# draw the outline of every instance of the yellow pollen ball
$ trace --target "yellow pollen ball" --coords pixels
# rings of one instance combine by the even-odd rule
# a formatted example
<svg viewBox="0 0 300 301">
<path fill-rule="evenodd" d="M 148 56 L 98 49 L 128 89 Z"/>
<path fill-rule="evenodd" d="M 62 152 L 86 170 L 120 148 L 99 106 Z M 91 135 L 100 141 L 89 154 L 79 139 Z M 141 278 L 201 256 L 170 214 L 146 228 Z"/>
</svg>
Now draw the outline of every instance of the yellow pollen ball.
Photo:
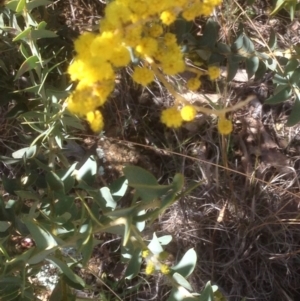
<svg viewBox="0 0 300 301">
<path fill-rule="evenodd" d="M 159 24 L 152 24 L 148 31 L 148 33 L 151 37 L 155 38 L 160 37 L 163 33 L 163 29 L 161 25 Z"/>
<path fill-rule="evenodd" d="M 162 22 L 163 23 L 167 25 L 169 25 L 173 23 L 176 19 L 177 15 L 174 11 L 169 10 L 165 10 L 167 11 L 162 12 L 160 16 L 160 18 Z"/>
<path fill-rule="evenodd" d="M 140 42 L 136 47 L 136 51 L 141 54 L 149 56 L 152 56 L 156 51 L 158 47 L 158 43 L 157 43 L 156 39 L 149 37 L 145 37 L 147 38 L 142 38 Z"/>
<path fill-rule="evenodd" d="M 224 117 L 219 117 L 218 124 L 218 130 L 221 134 L 226 135 L 230 134 L 232 132 L 233 128 L 232 121 L 227 119 Z"/>
<path fill-rule="evenodd" d="M 150 275 L 154 273 L 155 271 L 155 266 L 153 262 L 151 261 L 149 261 L 146 267 L 145 272 L 147 275 Z"/>
<path fill-rule="evenodd" d="M 210 80 L 214 80 L 218 78 L 220 75 L 220 69 L 218 67 L 214 66 L 210 66 L 209 68 L 208 66 L 208 70 L 207 72 L 210 79 Z"/>
<path fill-rule="evenodd" d="M 90 55 L 91 55 L 89 47 L 96 37 L 96 36 L 94 33 L 86 32 L 81 35 L 80 35 L 78 39 L 76 39 L 74 43 L 74 47 L 78 57 L 80 58 L 84 58 Z"/>
<path fill-rule="evenodd" d="M 154 75 L 153 71 L 145 67 L 136 67 L 133 72 L 132 77 L 135 82 L 144 86 L 146 86 L 151 83 L 154 79 Z"/>
<path fill-rule="evenodd" d="M 175 45 L 177 42 L 176 35 L 175 35 L 171 33 L 166 33 L 164 36 L 164 43 L 168 46 Z"/>
<path fill-rule="evenodd" d="M 187 105 L 183 107 L 180 112 L 181 114 L 182 119 L 185 121 L 191 121 L 195 119 L 197 112 L 194 106 L 190 105 Z"/>
<path fill-rule="evenodd" d="M 149 256 L 150 254 L 150 253 L 149 249 L 146 249 L 142 251 L 142 258 L 145 258 Z"/>
<path fill-rule="evenodd" d="M 166 275 L 170 274 L 171 271 L 168 265 L 164 264 L 162 264 L 160 268 L 162 274 Z"/>
<path fill-rule="evenodd" d="M 187 83 L 187 88 L 192 91 L 197 91 L 201 86 L 201 81 L 197 78 L 192 78 L 188 80 Z"/>
<path fill-rule="evenodd" d="M 113 51 L 113 55 L 110 61 L 115 67 L 123 67 L 127 66 L 130 62 L 131 58 L 130 57 L 129 50 L 122 46 L 118 47 L 116 47 Z"/>
<path fill-rule="evenodd" d="M 162 111 L 161 116 L 161 122 L 167 126 L 168 127 L 178 128 L 182 125 L 183 121 L 181 114 L 175 107 L 171 107 L 173 108 L 169 108 Z"/>
</svg>

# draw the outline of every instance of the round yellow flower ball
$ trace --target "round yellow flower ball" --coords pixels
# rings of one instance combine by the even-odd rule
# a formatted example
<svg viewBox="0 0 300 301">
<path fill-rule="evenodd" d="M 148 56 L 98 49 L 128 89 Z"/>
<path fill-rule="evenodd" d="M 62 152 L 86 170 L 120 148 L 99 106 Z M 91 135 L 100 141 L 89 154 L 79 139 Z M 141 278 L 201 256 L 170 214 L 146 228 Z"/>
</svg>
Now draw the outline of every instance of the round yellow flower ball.
<svg viewBox="0 0 300 301">
<path fill-rule="evenodd" d="M 227 119 L 224 117 L 220 117 L 218 121 L 218 130 L 221 134 L 226 135 L 230 134 L 232 132 L 233 128 L 232 121 Z"/>
<path fill-rule="evenodd" d="M 201 80 L 200 82 L 199 78 L 192 78 L 188 80 L 187 83 L 187 88 L 192 91 L 197 91 L 201 86 Z"/>
<path fill-rule="evenodd" d="M 195 119 L 197 112 L 194 106 L 190 105 L 187 105 L 183 107 L 180 112 L 181 114 L 182 119 L 185 121 L 191 121 Z"/>
<path fill-rule="evenodd" d="M 208 77 L 209 75 L 210 80 L 214 80 L 218 78 L 219 78 L 220 74 L 220 69 L 216 66 L 209 66 L 207 71 Z"/>
<path fill-rule="evenodd" d="M 133 72 L 132 77 L 135 82 L 144 86 L 146 86 L 151 83 L 154 79 L 154 75 L 153 71 L 145 67 L 136 67 Z"/>
<path fill-rule="evenodd" d="M 172 107 L 162 111 L 161 116 L 161 122 L 165 124 L 168 127 L 178 128 L 182 125 L 183 121 L 180 111 L 176 110 L 178 109 L 174 107 Z"/>
</svg>

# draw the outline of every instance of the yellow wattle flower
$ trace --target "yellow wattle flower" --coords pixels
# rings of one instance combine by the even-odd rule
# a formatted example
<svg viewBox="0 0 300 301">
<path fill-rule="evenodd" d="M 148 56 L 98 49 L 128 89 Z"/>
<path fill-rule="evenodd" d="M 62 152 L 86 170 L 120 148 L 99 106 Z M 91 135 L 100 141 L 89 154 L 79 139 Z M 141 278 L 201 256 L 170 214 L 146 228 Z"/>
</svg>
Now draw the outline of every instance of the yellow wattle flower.
<svg viewBox="0 0 300 301">
<path fill-rule="evenodd" d="M 182 125 L 183 121 L 180 111 L 176 110 L 178 109 L 174 107 L 172 107 L 162 111 L 161 116 L 161 122 L 165 124 L 167 127 L 178 128 Z"/>
<path fill-rule="evenodd" d="M 180 112 L 181 114 L 182 119 L 185 121 L 191 121 L 195 119 L 197 112 L 196 108 L 194 106 L 190 105 L 187 105 L 183 107 Z"/>
<path fill-rule="evenodd" d="M 225 118 L 225 116 L 220 116 L 218 122 L 218 130 L 221 134 L 226 135 L 230 134 L 232 132 L 233 128 L 232 121 Z"/>
<path fill-rule="evenodd" d="M 166 275 L 170 274 L 171 271 L 169 266 L 165 264 L 161 264 L 160 270 L 162 274 Z"/>
<path fill-rule="evenodd" d="M 132 77 L 135 82 L 144 86 L 146 86 L 151 83 L 154 79 L 154 75 L 153 71 L 146 67 L 136 67 L 133 72 Z"/>
<path fill-rule="evenodd" d="M 79 82 L 76 89 L 67 100 L 69 111 L 81 117 L 85 116 L 91 127 L 96 132 L 103 129 L 103 119 L 101 113 L 97 109 L 104 104 L 114 88 L 118 68 L 128 66 L 132 59 L 138 58 L 144 64 L 146 59 L 150 65 L 153 61 L 165 75 L 175 75 L 182 72 L 186 69 L 184 57 L 175 35 L 168 32 L 168 27 L 178 18 L 179 14 L 189 21 L 198 16 L 211 14 L 214 8 L 221 3 L 221 0 L 179 0 L 175 1 L 165 0 L 118 0 L 111 1 L 106 5 L 104 18 L 100 22 L 98 34 L 89 32 L 83 34 L 74 42 L 76 54 L 75 59 L 68 69 L 71 80 Z M 197 111 L 193 106 L 184 106 L 180 112 L 176 107 L 163 110 L 160 120 L 168 127 L 177 128 L 181 126 L 184 121 L 190 121 L 195 118 Z M 132 75 L 133 80 L 137 83 L 145 86 L 151 83 L 155 77 L 153 70 L 149 69 L 148 67 L 136 67 Z M 226 134 L 232 132 L 232 123 L 224 117 L 219 120 L 218 126 L 220 133 Z M 212 81 L 220 77 L 220 69 L 215 66 L 210 66 L 206 72 Z M 202 86 L 197 72 L 197 78 L 190 79 L 187 83 L 188 88 L 195 91 Z"/>
<path fill-rule="evenodd" d="M 192 78 L 187 81 L 187 88 L 192 91 L 196 91 L 201 87 L 201 83 L 200 79 L 196 77 L 197 78 Z"/>
<path fill-rule="evenodd" d="M 103 129 L 104 125 L 103 118 L 101 112 L 98 110 L 94 111 L 92 111 L 87 113 L 86 118 L 91 128 L 94 132 L 99 132 Z"/>
<path fill-rule="evenodd" d="M 209 75 L 210 80 L 214 80 L 218 78 L 219 78 L 220 74 L 221 73 L 219 68 L 216 66 L 209 66 L 207 71 L 208 77 Z"/>
<path fill-rule="evenodd" d="M 141 256 L 142 254 L 142 258 L 147 258 L 150 254 L 150 253 L 149 249 L 145 249 L 144 251 L 143 249 Z"/>
<path fill-rule="evenodd" d="M 155 270 L 155 265 L 152 261 L 148 261 L 147 266 L 146 264 L 145 274 L 150 275 L 154 274 Z"/>
<path fill-rule="evenodd" d="M 164 23 L 166 25 L 171 25 L 176 19 L 177 15 L 174 11 L 170 10 L 166 10 L 161 13 L 160 18 L 163 24 Z"/>
</svg>

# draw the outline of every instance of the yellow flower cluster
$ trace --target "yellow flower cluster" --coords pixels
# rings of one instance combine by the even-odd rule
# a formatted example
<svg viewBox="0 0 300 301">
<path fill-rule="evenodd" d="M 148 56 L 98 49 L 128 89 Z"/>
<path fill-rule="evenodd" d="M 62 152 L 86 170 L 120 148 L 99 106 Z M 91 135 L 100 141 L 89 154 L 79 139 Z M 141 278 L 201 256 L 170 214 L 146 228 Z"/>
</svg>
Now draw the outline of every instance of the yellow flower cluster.
<svg viewBox="0 0 300 301">
<path fill-rule="evenodd" d="M 141 256 L 142 254 L 142 258 L 147 258 L 150 254 L 150 250 L 149 249 L 145 249 L 144 251 L 143 249 Z"/>
<path fill-rule="evenodd" d="M 160 266 L 160 270 L 162 274 L 166 275 L 170 274 L 171 271 L 169 266 L 165 264 L 163 264 Z"/>
<path fill-rule="evenodd" d="M 145 258 L 147 263 L 146 265 L 145 272 L 146 275 L 151 275 L 155 273 L 155 271 L 161 270 L 160 271 L 162 274 L 167 275 L 171 273 L 171 269 L 167 264 L 160 262 L 162 261 L 166 259 L 167 258 L 162 258 L 168 256 L 168 253 L 164 251 L 161 253 L 157 255 L 152 255 L 148 254 L 148 252 L 150 250 L 144 250 L 142 253 L 142 258 Z M 147 253 L 147 256 L 144 255 L 146 255 Z"/>
<path fill-rule="evenodd" d="M 154 274 L 155 270 L 156 270 L 155 265 L 152 261 L 148 261 L 148 262 L 145 269 L 145 273 L 146 275 L 150 275 Z"/>
<path fill-rule="evenodd" d="M 173 107 L 163 110 L 161 116 L 161 122 L 165 124 L 166 126 L 174 128 L 178 128 L 182 125 L 184 121 L 191 121 L 195 119 L 197 112 L 196 108 L 194 106 L 190 105 L 184 105 L 180 111 L 175 107 Z"/>
<path fill-rule="evenodd" d="M 144 67 L 135 67 L 132 76 L 134 81 L 145 86 L 151 83 L 154 79 L 155 75 L 151 68 L 151 64 L 158 66 L 165 75 L 174 75 L 185 70 L 184 58 L 175 35 L 167 32 L 165 28 L 173 23 L 179 15 L 189 21 L 201 15 L 208 16 L 216 6 L 221 4 L 221 0 L 179 0 L 175 1 L 165 0 L 115 0 L 109 2 L 105 9 L 105 16 L 100 23 L 100 33 L 96 34 L 88 32 L 81 35 L 75 42 L 76 55 L 73 62 L 68 69 L 71 80 L 78 82 L 77 88 L 68 99 L 68 109 L 73 113 L 86 117 L 92 129 L 99 131 L 103 121 L 98 110 L 103 105 L 114 88 L 116 69 L 128 66 L 132 60 L 142 62 Z M 191 119 L 193 114 L 184 119 L 178 110 L 171 109 L 171 111 L 163 112 L 162 121 L 167 125 L 174 127 L 180 126 L 183 120 Z M 197 90 L 201 84 L 199 79 L 193 79 L 187 84 L 191 90 Z"/>
</svg>

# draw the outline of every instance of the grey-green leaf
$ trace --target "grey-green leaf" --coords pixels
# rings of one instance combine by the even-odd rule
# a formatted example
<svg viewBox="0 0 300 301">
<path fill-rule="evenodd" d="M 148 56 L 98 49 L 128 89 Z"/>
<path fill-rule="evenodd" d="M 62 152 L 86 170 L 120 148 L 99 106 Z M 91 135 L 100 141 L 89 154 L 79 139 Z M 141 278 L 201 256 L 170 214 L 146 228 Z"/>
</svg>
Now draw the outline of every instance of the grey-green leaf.
<svg viewBox="0 0 300 301">
<path fill-rule="evenodd" d="M 158 185 L 156 178 L 152 174 L 145 170 L 139 167 L 133 166 L 128 166 L 124 168 L 124 173 L 127 178 L 129 182 L 129 185 L 135 188 L 137 192 L 139 197 L 141 197 L 144 201 L 148 202 L 160 197 L 167 193 L 172 187 L 169 185 Z"/>
<path fill-rule="evenodd" d="M 149 249 L 152 253 L 157 255 L 161 253 L 162 251 L 163 253 L 163 249 L 155 233 L 153 233 L 153 237 L 151 241 L 148 246 Z"/>
<path fill-rule="evenodd" d="M 271 28 L 270 37 L 268 43 L 268 45 L 271 50 L 274 50 L 276 48 L 277 44 L 277 36 L 275 31 Z"/>
<path fill-rule="evenodd" d="M 192 291 L 192 288 L 190 284 L 182 275 L 178 273 L 174 273 L 172 276 L 175 281 L 181 286 L 191 291 Z"/>
<path fill-rule="evenodd" d="M 77 284 L 82 288 L 84 288 L 85 284 L 83 280 L 70 269 L 67 264 L 57 258 L 53 256 L 49 256 L 46 260 L 50 262 L 56 266 L 58 268 L 59 268 L 64 275 L 66 277 L 71 281 L 76 284 Z"/>
<path fill-rule="evenodd" d="M 268 98 L 265 102 L 265 104 L 275 104 L 280 103 L 286 100 L 291 96 L 292 92 L 291 93 L 291 88 L 290 86 L 286 86 L 286 87 L 276 94 Z"/>
<path fill-rule="evenodd" d="M 214 301 L 213 289 L 212 288 L 210 281 L 208 281 L 204 289 L 201 294 L 200 299 L 199 301 Z"/>
<path fill-rule="evenodd" d="M 62 180 L 61 180 L 59 176 L 52 171 L 46 174 L 46 181 L 50 189 L 55 192 L 64 192 L 64 184 Z"/>
<path fill-rule="evenodd" d="M 259 65 L 259 58 L 257 56 L 253 56 L 249 58 L 247 58 L 245 63 L 246 65 L 246 69 L 248 77 L 248 79 L 251 79 L 254 74 L 255 74 L 258 69 Z"/>
<path fill-rule="evenodd" d="M 33 0 L 31 1 L 26 4 L 27 10 L 29 10 L 30 11 L 39 6 L 45 6 L 52 3 L 51 1 L 45 0 Z"/>
<path fill-rule="evenodd" d="M 202 47 L 213 48 L 217 41 L 218 37 L 218 31 L 219 27 L 218 23 L 211 18 L 209 18 L 205 26 L 205 28 L 203 34 L 199 40 L 198 45 Z"/>
<path fill-rule="evenodd" d="M 12 153 L 12 157 L 15 159 L 19 159 L 24 158 L 28 159 L 32 158 L 36 155 L 37 151 L 37 146 L 35 145 L 32 146 L 20 149 Z"/>
<path fill-rule="evenodd" d="M 237 56 L 231 56 L 228 58 L 227 67 L 227 80 L 228 82 L 232 80 L 235 76 L 239 67 L 239 61 Z"/>
<path fill-rule="evenodd" d="M 300 122 L 300 100 L 298 99 L 296 99 L 290 115 L 288 118 L 286 125 L 289 126 L 293 126 L 299 122 Z"/>
<path fill-rule="evenodd" d="M 31 35 L 32 39 L 36 40 L 42 38 L 53 38 L 57 37 L 57 34 L 49 30 L 41 29 L 37 29 L 39 30 L 35 30 L 31 32 Z"/>
<path fill-rule="evenodd" d="M 31 56 L 25 60 L 22 64 L 17 73 L 15 77 L 15 81 L 16 80 L 21 77 L 20 76 L 24 74 L 24 73 L 36 68 L 39 61 L 39 58 L 36 56 Z"/>
<path fill-rule="evenodd" d="M 94 178 L 97 173 L 97 163 L 93 155 L 86 160 L 86 161 L 80 168 L 77 172 L 76 174 L 76 178 L 78 181 L 82 180 L 89 184 L 89 183 L 93 182 Z"/>
<path fill-rule="evenodd" d="M 189 249 L 182 258 L 179 263 L 172 267 L 172 270 L 176 272 L 181 274 L 182 276 L 187 277 L 192 273 L 196 265 L 197 259 L 197 255 L 194 249 Z"/>
<path fill-rule="evenodd" d="M 141 250 L 139 249 L 135 249 L 129 262 L 125 274 L 125 278 L 130 279 L 135 278 L 133 277 L 137 276 L 140 271 L 141 263 L 142 263 Z"/>
<path fill-rule="evenodd" d="M 52 234 L 41 225 L 36 222 L 37 221 L 27 219 L 25 217 L 23 221 L 33 238 L 38 249 L 41 250 L 50 249 L 57 246 L 57 243 Z"/>
</svg>

